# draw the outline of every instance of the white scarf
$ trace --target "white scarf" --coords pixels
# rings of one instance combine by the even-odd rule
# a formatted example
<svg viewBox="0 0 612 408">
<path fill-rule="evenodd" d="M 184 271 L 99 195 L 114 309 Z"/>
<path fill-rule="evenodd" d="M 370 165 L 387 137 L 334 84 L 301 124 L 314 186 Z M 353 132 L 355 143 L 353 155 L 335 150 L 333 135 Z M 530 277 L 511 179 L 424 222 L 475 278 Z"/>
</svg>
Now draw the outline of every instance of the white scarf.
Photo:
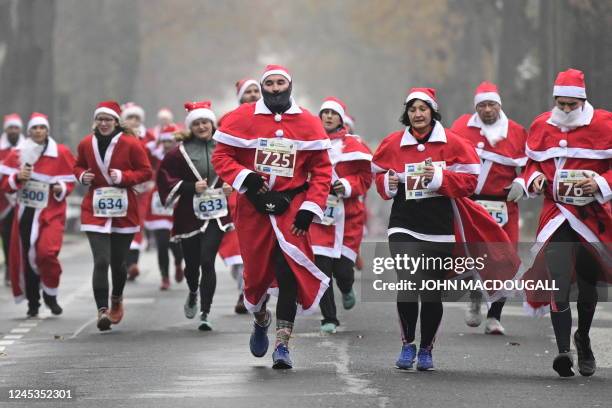
<svg viewBox="0 0 612 408">
<path fill-rule="evenodd" d="M 500 110 L 498 119 L 494 123 L 489 125 L 482 122 L 478 114 L 474 112 L 467 125 L 480 128 L 480 134 L 486 138 L 490 145 L 494 147 L 500 141 L 507 138 L 509 121 L 503 110 Z"/>
<path fill-rule="evenodd" d="M 32 165 L 35 164 L 42 154 L 45 146 L 44 144 L 38 144 L 29 138 L 27 138 L 23 143 L 19 151 L 20 157 L 20 161 L 22 165 L 28 164 Z"/>
<path fill-rule="evenodd" d="M 579 127 L 590 124 L 594 113 L 594 107 L 586 100 L 582 109 L 578 108 L 567 113 L 555 106 L 551 111 L 551 115 L 547 122 L 559 128 L 561 132 L 566 133 Z"/>
</svg>

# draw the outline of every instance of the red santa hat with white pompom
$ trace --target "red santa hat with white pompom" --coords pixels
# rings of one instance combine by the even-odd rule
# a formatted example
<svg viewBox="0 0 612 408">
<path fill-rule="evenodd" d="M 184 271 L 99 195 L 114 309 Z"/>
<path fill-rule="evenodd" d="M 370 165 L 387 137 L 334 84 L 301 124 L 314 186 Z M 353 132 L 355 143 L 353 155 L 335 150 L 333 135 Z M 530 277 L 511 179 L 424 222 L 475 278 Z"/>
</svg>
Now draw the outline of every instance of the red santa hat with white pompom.
<svg viewBox="0 0 612 408">
<path fill-rule="evenodd" d="M 502 104 L 500 95 L 498 89 L 496 85 L 487 81 L 485 81 L 478 85 L 475 91 L 474 102 L 475 107 L 480 103 L 486 101 L 490 101 L 498 103 L 500 105 Z"/>
<path fill-rule="evenodd" d="M 553 97 L 569 97 L 583 99 L 587 99 L 584 74 L 582 71 L 570 68 L 568 70 L 560 72 L 557 77 L 554 84 Z"/>
<path fill-rule="evenodd" d="M 424 101 L 431 105 L 434 111 L 438 111 L 438 105 L 436 99 L 436 90 L 433 88 L 412 88 L 409 93 L 404 103 L 408 103 L 415 99 L 419 99 Z"/>
<path fill-rule="evenodd" d="M 190 129 L 192 122 L 198 119 L 209 119 L 216 127 L 216 117 L 214 113 L 211 108 L 211 101 L 201 101 L 197 102 L 187 102 L 183 105 L 188 113 L 185 119 L 185 125 L 186 129 Z"/>
</svg>

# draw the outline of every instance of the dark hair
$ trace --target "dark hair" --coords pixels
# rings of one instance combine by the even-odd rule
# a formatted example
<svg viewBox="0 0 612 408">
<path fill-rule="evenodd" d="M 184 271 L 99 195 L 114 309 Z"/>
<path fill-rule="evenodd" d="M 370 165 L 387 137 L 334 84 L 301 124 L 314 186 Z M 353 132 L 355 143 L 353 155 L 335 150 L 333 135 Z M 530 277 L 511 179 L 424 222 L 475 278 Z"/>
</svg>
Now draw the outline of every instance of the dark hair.
<svg viewBox="0 0 612 408">
<path fill-rule="evenodd" d="M 407 126 L 411 126 L 409 119 L 408 112 L 409 108 L 418 100 L 421 100 L 416 98 L 404 104 L 404 109 L 401 116 L 399 120 L 403 125 Z M 437 111 L 435 111 L 430 103 L 426 101 L 422 101 L 425 102 L 430 109 L 431 113 L 431 123 L 432 127 L 435 123 L 435 121 L 441 121 L 441 114 Z"/>
</svg>

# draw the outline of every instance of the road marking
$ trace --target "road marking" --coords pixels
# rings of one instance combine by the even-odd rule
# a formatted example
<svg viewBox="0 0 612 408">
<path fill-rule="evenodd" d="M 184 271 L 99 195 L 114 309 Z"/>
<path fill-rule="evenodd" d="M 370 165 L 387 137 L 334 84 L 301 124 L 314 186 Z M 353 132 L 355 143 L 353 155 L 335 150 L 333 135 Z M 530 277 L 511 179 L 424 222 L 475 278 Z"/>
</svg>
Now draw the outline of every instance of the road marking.
<svg viewBox="0 0 612 408">
<path fill-rule="evenodd" d="M 154 303 L 155 299 L 156 298 L 127 298 L 122 302 L 126 305 L 146 304 L 150 304 Z"/>
<path fill-rule="evenodd" d="M 22 335 L 6 335 L 2 338 L 6 340 L 15 340 L 20 339 L 24 336 Z"/>
<path fill-rule="evenodd" d="M 10 333 L 27 333 L 32 329 L 30 328 L 17 328 L 10 330 Z"/>
<path fill-rule="evenodd" d="M 6 346 L 11 345 L 15 343 L 15 341 L 11 340 L 0 340 L 0 346 Z"/>
<path fill-rule="evenodd" d="M 38 322 L 23 322 L 25 323 L 21 323 L 17 326 L 22 327 L 35 327 L 40 323 Z"/>
<path fill-rule="evenodd" d="M 70 337 L 70 339 L 74 339 L 75 338 L 88 326 L 93 323 L 97 321 L 97 317 L 94 317 L 94 318 L 86 322 L 75 331 Z"/>
</svg>

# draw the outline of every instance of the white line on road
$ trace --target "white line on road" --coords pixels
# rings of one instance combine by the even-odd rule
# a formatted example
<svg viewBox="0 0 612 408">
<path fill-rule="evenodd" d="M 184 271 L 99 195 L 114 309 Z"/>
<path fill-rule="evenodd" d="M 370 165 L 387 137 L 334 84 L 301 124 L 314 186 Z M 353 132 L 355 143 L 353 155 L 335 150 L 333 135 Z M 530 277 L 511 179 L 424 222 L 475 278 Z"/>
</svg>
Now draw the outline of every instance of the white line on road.
<svg viewBox="0 0 612 408">
<path fill-rule="evenodd" d="M 15 343 L 15 341 L 11 340 L 0 340 L 0 346 L 6 346 L 11 345 Z"/>
<path fill-rule="evenodd" d="M 3 339 L 8 340 L 17 340 L 22 338 L 24 336 L 22 335 L 5 335 L 3 338 Z"/>
<path fill-rule="evenodd" d="M 27 333 L 32 329 L 30 328 L 17 328 L 10 330 L 10 333 Z"/>
</svg>

